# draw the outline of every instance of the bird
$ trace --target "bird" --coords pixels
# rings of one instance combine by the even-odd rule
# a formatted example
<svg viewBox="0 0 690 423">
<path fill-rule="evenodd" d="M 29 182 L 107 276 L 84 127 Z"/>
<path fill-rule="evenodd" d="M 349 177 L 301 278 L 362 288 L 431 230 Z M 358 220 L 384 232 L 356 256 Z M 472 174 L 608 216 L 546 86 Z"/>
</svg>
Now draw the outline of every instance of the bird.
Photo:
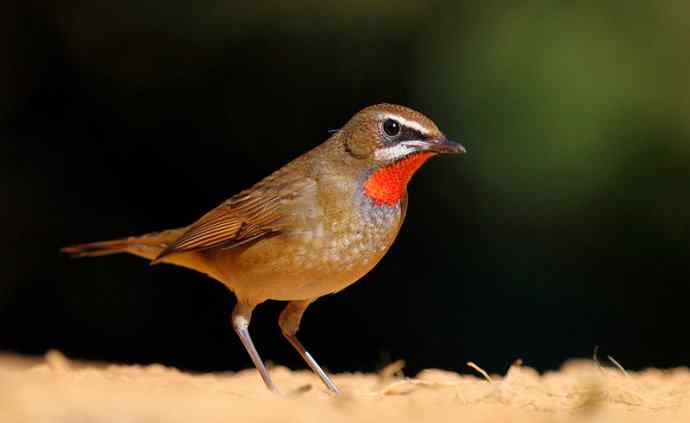
<svg viewBox="0 0 690 423">
<path fill-rule="evenodd" d="M 421 113 L 400 105 L 382 103 L 363 108 L 324 142 L 280 168 L 251 187 L 229 198 L 188 226 L 119 239 L 68 246 L 61 251 L 80 257 L 127 253 L 149 259 L 152 264 L 166 263 L 188 268 L 205 274 L 221 283 L 234 293 L 236 302 L 230 317 L 231 324 L 268 389 L 278 391 L 250 336 L 249 329 L 252 313 L 256 306 L 268 300 L 287 301 L 278 321 L 281 332 L 332 394 L 340 395 L 341 391 L 296 337 L 300 323 L 308 306 L 320 297 L 338 292 L 356 282 L 374 268 L 395 241 L 406 215 L 408 201 L 407 186 L 413 174 L 434 155 L 467 153 L 462 145 L 448 139 L 432 120 Z"/>
</svg>

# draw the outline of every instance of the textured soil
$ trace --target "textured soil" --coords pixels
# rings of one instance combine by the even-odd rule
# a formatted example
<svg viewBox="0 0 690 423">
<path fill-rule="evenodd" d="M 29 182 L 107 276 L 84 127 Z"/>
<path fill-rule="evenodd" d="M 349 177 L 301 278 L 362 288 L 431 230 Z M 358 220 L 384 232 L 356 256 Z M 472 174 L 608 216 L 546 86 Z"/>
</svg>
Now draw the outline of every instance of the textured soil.
<svg viewBox="0 0 690 423">
<path fill-rule="evenodd" d="M 427 369 L 413 378 L 402 378 L 395 363 L 379 374 L 341 374 L 334 377 L 345 394 L 339 398 L 331 397 L 312 373 L 278 367 L 271 370 L 283 394 L 277 395 L 267 392 L 253 368 L 236 373 L 191 374 L 158 365 L 132 366 L 72 362 L 55 351 L 40 359 L 31 359 L 9 355 L 0 356 L 0 422 L 301 422 L 392 421 L 401 422 L 425 420 L 463 422 L 651 422 L 690 422 L 690 372 L 686 369 L 627 372 L 623 368 L 605 367 L 592 361 L 574 361 L 565 364 L 560 371 L 540 374 L 532 369 L 515 364 L 504 376 L 482 375 L 481 370 L 468 367 L 466 374 Z"/>
</svg>

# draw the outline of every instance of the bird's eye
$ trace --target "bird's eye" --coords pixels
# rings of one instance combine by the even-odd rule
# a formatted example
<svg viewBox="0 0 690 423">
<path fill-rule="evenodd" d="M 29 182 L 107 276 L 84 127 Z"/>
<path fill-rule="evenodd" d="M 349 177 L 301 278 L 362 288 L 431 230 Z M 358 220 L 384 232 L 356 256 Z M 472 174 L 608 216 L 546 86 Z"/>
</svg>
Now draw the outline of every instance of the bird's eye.
<svg viewBox="0 0 690 423">
<path fill-rule="evenodd" d="M 386 119 L 383 124 L 383 129 L 385 133 L 389 136 L 393 137 L 398 135 L 400 132 L 400 125 L 396 120 L 392 119 Z"/>
</svg>

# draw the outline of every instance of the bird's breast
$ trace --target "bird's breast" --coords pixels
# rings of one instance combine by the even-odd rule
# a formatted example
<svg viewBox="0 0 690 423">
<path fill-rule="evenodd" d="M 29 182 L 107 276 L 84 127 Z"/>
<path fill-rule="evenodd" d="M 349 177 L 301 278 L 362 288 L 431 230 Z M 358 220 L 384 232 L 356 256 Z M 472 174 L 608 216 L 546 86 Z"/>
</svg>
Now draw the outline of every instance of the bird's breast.
<svg viewBox="0 0 690 423">
<path fill-rule="evenodd" d="M 291 235 L 295 237 L 295 245 L 298 246 L 295 256 L 300 266 L 308 267 L 319 266 L 329 268 L 329 271 L 346 270 L 355 268 L 368 267 L 373 259 L 377 261 L 387 250 L 394 240 L 399 230 L 400 222 L 400 206 L 377 206 L 373 204 L 356 205 L 350 209 L 346 209 L 341 213 L 336 213 L 327 219 L 317 220 Z"/>
</svg>

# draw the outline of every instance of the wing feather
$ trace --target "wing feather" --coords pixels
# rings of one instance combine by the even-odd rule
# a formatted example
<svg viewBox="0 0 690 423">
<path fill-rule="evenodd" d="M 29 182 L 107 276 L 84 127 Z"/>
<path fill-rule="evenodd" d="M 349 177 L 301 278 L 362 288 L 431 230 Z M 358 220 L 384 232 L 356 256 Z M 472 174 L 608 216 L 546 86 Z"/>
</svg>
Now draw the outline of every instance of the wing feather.
<svg viewBox="0 0 690 423">
<path fill-rule="evenodd" d="M 273 174 L 249 190 L 243 191 L 209 212 L 189 227 L 187 231 L 167 247 L 154 261 L 155 262 L 168 255 L 184 252 L 201 250 L 219 247 L 224 249 L 231 248 L 278 233 L 285 227 L 287 211 L 286 206 L 300 196 L 306 188 L 314 185 L 314 181 L 310 178 L 300 177 L 286 178 L 285 175 Z"/>
<path fill-rule="evenodd" d="M 404 222 L 406 215 L 408 203 L 408 194 L 406 189 L 405 192 L 401 200 L 401 207 L 400 226 Z"/>
</svg>

